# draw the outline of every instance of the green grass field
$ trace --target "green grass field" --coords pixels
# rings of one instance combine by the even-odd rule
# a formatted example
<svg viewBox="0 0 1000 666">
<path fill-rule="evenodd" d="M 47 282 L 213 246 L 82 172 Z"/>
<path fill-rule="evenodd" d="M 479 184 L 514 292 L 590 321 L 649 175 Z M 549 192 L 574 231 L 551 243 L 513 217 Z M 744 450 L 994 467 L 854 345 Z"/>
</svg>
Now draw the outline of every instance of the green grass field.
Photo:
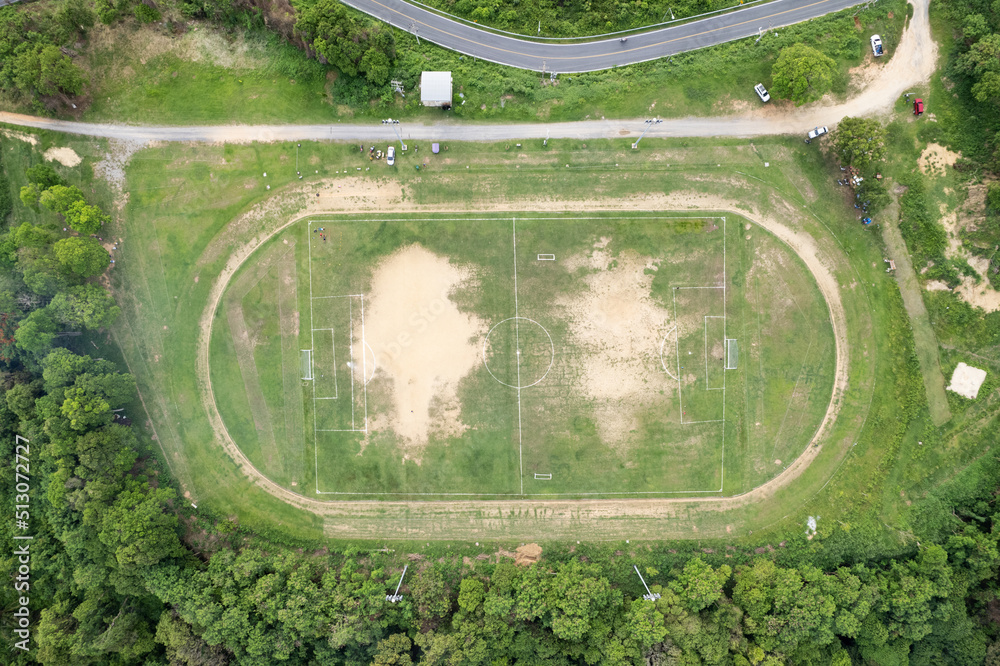
<svg viewBox="0 0 1000 666">
<path fill-rule="evenodd" d="M 339 210 L 346 204 L 370 211 L 350 221 L 352 227 L 395 210 L 421 211 L 424 218 L 456 217 L 443 212 L 463 209 L 552 210 L 571 206 L 591 217 L 612 206 L 631 212 L 672 210 L 674 215 L 771 216 L 812 237 L 839 284 L 847 321 L 845 345 L 851 355 L 846 390 L 839 394 L 840 413 L 813 462 L 795 481 L 758 501 L 731 508 L 682 504 L 653 515 L 626 509 L 612 497 L 608 510 L 593 509 L 585 538 L 734 538 L 774 534 L 777 541 L 798 531 L 806 515 L 820 515 L 822 535 L 862 530 L 870 543 L 895 541 L 879 520 L 896 525 L 907 510 L 906 500 L 987 450 L 958 438 L 972 419 L 989 419 L 988 396 L 971 405 L 951 405 L 956 418 L 936 435 L 921 423 L 927 412 L 910 330 L 893 278 L 883 271 L 885 251 L 875 228 L 860 228 L 823 154 L 795 139 L 652 140 L 633 152 L 628 141 L 527 142 L 519 152 L 500 145 L 455 143 L 416 173 L 412 155 L 401 155 L 396 169 L 359 160 L 356 146 L 305 142 L 299 153 L 312 172 L 301 182 L 295 176 L 295 143 L 217 146 L 165 144 L 135 154 L 127 169 L 127 201 L 92 173 L 92 165 L 105 157 L 104 143 L 38 132 L 39 145 L 0 136 L 14 192 L 23 184 L 23 170 L 51 146 L 72 146 L 85 160 L 79 169 L 56 168 L 110 208 L 115 200 L 125 205 L 117 233 L 122 239 L 111 278 L 123 315 L 110 332 L 73 339 L 91 349 L 94 342 L 113 359 L 120 355 L 140 386 L 140 402 L 129 411 L 149 414 L 136 424 L 145 444 L 199 507 L 284 539 L 400 538 L 463 539 L 480 527 L 496 537 L 579 538 L 579 504 L 567 503 L 564 515 L 518 508 L 519 499 L 486 512 L 477 504 L 412 503 L 398 512 L 377 501 L 341 506 L 331 501 L 320 515 L 277 499 L 249 480 L 215 438 L 201 399 L 195 361 L 205 307 L 232 257 L 272 235 L 308 203 Z M 238 362 L 217 364 L 232 337 L 213 330 L 230 324 L 227 302 L 242 274 L 236 274 L 221 298 L 213 320 L 212 381 L 231 433 L 254 463 L 265 467 L 254 421 L 233 420 L 247 394 Z M 287 381 L 301 383 L 300 346 L 279 342 L 283 312 L 275 321 L 265 301 L 277 289 L 292 298 L 281 271 L 266 276 L 241 299 L 245 322 L 270 319 L 259 331 L 258 356 L 292 352 L 292 365 L 281 374 L 259 375 L 262 397 L 275 407 Z M 299 424 L 292 408 L 270 419 L 280 461 L 267 474 L 284 487 L 305 493 L 314 461 L 311 440 L 288 439 L 308 430 L 304 400 Z M 772 450 L 776 432 L 754 439 L 756 421 L 738 420 L 726 454 L 745 456 L 727 464 L 725 495 L 758 485 L 777 470 L 756 471 L 755 461 L 789 460 Z M 287 237 L 301 252 L 293 227 L 261 246 L 242 270 L 247 274 Z M 738 332 L 740 367 L 726 381 L 747 370 L 752 331 Z M 810 342 L 800 340 L 794 353 L 783 349 L 787 364 L 801 364 Z M 756 400 L 770 410 L 787 410 L 789 404 L 763 395 Z M 303 280 L 296 269 L 294 301 L 303 303 Z M 762 309 L 761 332 L 771 336 L 767 310 Z M 797 259 L 788 267 L 787 282 L 800 274 Z M 752 243 L 771 238 L 754 226 Z M 18 215 L 37 219 L 15 199 Z M 780 281 L 760 284 L 780 293 Z M 489 260 L 465 256 L 466 264 Z M 294 194 L 303 183 L 311 192 Z M 355 194 L 338 196 L 342 186 Z"/>
<path fill-rule="evenodd" d="M 212 341 L 212 387 L 230 433 L 256 467 L 287 488 L 332 499 L 341 495 L 640 495 L 742 492 L 769 480 L 804 449 L 828 406 L 832 388 L 834 346 L 827 308 L 803 263 L 772 235 L 736 216 L 655 215 L 545 216 L 530 213 L 519 216 L 347 217 L 303 220 L 283 231 L 247 261 L 228 288 Z M 739 362 L 726 371 L 726 338 L 736 340 Z M 442 291 L 439 273 L 451 270 L 465 276 Z"/>
</svg>

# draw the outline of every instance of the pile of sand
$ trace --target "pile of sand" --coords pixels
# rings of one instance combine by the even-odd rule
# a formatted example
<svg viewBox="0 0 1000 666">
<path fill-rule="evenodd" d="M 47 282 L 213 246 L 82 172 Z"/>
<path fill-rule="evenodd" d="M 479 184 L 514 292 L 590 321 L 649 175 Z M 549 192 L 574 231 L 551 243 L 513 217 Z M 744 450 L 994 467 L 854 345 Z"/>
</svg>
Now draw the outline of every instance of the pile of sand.
<svg viewBox="0 0 1000 666">
<path fill-rule="evenodd" d="M 984 382 L 987 375 L 986 371 L 975 367 L 969 366 L 961 361 L 957 366 L 952 376 L 951 383 L 946 388 L 962 396 L 971 400 L 975 400 L 978 394 L 980 388 Z"/>
<path fill-rule="evenodd" d="M 71 167 L 76 167 L 82 162 L 82 158 L 71 148 L 65 147 L 52 147 L 45 151 L 43 155 L 44 159 L 48 161 L 56 161 L 64 166 Z"/>
<path fill-rule="evenodd" d="M 541 547 L 535 543 L 523 545 L 516 549 L 515 560 L 515 564 L 521 566 L 529 566 L 539 561 L 542 553 Z"/>
</svg>

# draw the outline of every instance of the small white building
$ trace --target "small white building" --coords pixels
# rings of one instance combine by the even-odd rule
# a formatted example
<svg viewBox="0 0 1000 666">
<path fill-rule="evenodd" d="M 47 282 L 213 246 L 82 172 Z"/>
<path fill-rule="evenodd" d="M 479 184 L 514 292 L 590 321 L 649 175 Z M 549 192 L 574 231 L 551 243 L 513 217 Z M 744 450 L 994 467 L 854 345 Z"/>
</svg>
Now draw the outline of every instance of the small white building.
<svg viewBox="0 0 1000 666">
<path fill-rule="evenodd" d="M 421 77 L 420 89 L 421 93 L 421 101 L 424 106 L 433 107 L 450 108 L 452 104 L 452 73 L 447 71 L 443 72 L 437 71 L 423 71 Z"/>
</svg>

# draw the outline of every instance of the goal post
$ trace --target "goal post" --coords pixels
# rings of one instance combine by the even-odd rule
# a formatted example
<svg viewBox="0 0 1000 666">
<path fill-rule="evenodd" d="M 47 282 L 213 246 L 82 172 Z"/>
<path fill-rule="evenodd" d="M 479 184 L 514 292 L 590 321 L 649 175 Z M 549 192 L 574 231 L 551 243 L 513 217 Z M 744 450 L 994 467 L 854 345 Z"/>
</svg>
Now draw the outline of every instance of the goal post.
<svg viewBox="0 0 1000 666">
<path fill-rule="evenodd" d="M 310 349 L 300 350 L 301 378 L 304 380 L 313 380 L 313 373 L 312 350 Z"/>
<path fill-rule="evenodd" d="M 726 338 L 726 361 L 725 370 L 732 370 L 737 369 L 738 359 L 738 345 L 736 339 L 730 339 Z"/>
</svg>

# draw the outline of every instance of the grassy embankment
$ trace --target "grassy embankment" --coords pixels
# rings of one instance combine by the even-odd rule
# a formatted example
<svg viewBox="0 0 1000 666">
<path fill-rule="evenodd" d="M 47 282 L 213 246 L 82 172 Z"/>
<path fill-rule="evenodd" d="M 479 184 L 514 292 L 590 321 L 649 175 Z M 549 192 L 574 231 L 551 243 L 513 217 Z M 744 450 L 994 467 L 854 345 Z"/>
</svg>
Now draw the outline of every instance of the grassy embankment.
<svg viewBox="0 0 1000 666">
<path fill-rule="evenodd" d="M 96 27 L 77 61 L 89 75 L 91 84 L 86 94 L 92 104 L 82 114 L 82 120 L 175 124 L 192 124 L 324 122 L 336 119 L 394 117 L 427 122 L 451 119 L 521 122 L 537 119 L 559 121 L 606 117 L 715 115 L 734 113 L 759 104 L 752 87 L 759 81 L 771 86 L 770 69 L 781 48 L 802 41 L 834 58 L 839 68 L 833 91 L 837 98 L 849 93 L 849 69 L 870 58 L 867 35 L 880 32 L 890 55 L 901 33 L 905 12 L 902 0 L 891 0 L 863 10 L 850 10 L 767 33 L 758 45 L 753 38 L 674 56 L 669 59 L 579 75 L 563 74 L 554 82 L 545 75 L 508 68 L 454 53 L 395 30 L 397 60 L 392 76 L 403 81 L 408 95 L 405 99 L 387 89 L 372 98 L 371 89 L 305 57 L 303 53 L 269 33 L 235 31 L 225 35 L 209 24 L 195 22 L 187 33 L 175 36 L 164 28 L 140 27 L 131 18 L 112 27 Z M 421 108 L 416 88 L 422 70 L 448 70 L 454 73 L 456 106 L 449 113 Z M 171 25 L 182 30 L 187 23 L 176 20 Z M 887 57 L 871 66 L 884 66 Z"/>
</svg>

